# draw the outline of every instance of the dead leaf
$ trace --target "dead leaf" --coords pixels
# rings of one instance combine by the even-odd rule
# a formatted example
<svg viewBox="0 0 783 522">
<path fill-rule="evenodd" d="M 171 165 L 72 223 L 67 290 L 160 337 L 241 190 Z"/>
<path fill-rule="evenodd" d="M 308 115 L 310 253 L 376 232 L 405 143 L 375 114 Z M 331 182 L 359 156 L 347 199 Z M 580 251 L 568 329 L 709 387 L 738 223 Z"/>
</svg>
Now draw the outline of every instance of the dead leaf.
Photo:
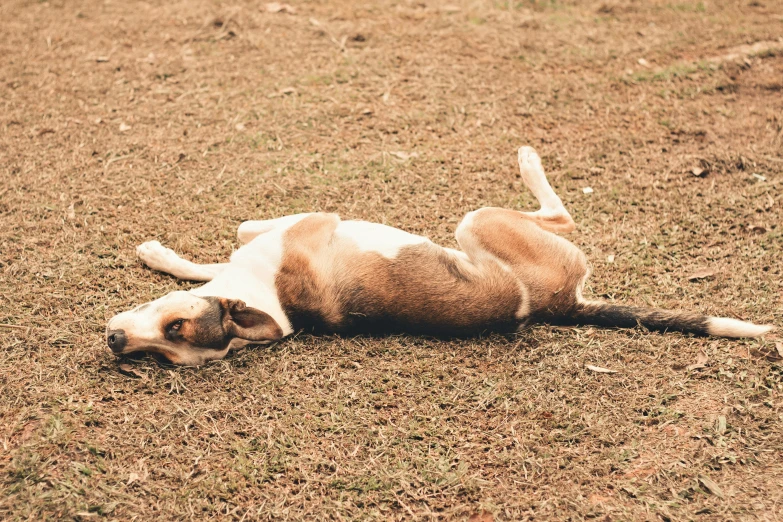
<svg viewBox="0 0 783 522">
<path fill-rule="evenodd" d="M 586 368 L 592 371 L 599 373 L 618 373 L 616 372 L 618 371 L 596 366 L 587 364 Z"/>
<path fill-rule="evenodd" d="M 775 342 L 775 348 L 772 350 L 766 351 L 759 351 L 758 354 L 764 356 L 768 361 L 775 362 L 783 360 L 783 343 L 779 342 Z"/>
<path fill-rule="evenodd" d="M 711 278 L 716 274 L 716 270 L 709 268 L 703 268 L 698 270 L 693 273 L 687 278 L 689 281 L 693 281 L 703 279 Z"/>
<path fill-rule="evenodd" d="M 119 126 L 119 131 L 121 132 L 125 132 L 131 129 L 131 126 L 125 123 L 125 122 L 121 122 Z"/>
<path fill-rule="evenodd" d="M 712 494 L 720 498 L 724 498 L 723 492 L 721 488 L 713 480 L 708 477 L 704 475 L 698 475 L 698 481 L 704 488 L 707 492 Z"/>
<path fill-rule="evenodd" d="M 483 511 L 474 514 L 469 517 L 468 522 L 493 522 L 494 518 L 493 514 L 487 511 Z"/>
<path fill-rule="evenodd" d="M 691 174 L 692 174 L 697 177 L 703 177 L 707 175 L 708 171 L 704 169 L 696 167 L 690 170 Z"/>
<path fill-rule="evenodd" d="M 708 362 L 708 357 L 704 351 L 700 350 L 697 356 L 697 360 L 695 364 L 688 365 L 687 368 L 688 371 L 692 371 L 697 369 L 701 369 L 705 368 Z"/>
<path fill-rule="evenodd" d="M 722 435 L 724 434 L 727 428 L 727 421 L 725 416 L 721 415 L 716 420 L 716 430 L 717 434 Z"/>
<path fill-rule="evenodd" d="M 39 130 L 37 134 L 39 136 L 45 135 L 46 134 L 55 133 L 55 130 L 51 128 L 45 128 L 40 130 Z"/>
<path fill-rule="evenodd" d="M 767 232 L 767 230 L 765 226 L 757 224 L 752 225 L 748 226 L 748 230 L 751 232 L 759 234 L 763 234 Z"/>
<path fill-rule="evenodd" d="M 265 4 L 265 10 L 270 13 L 278 13 L 282 12 L 290 14 L 295 14 L 297 10 L 293 7 L 291 5 L 277 2 L 272 2 Z"/>
<path fill-rule="evenodd" d="M 126 484 L 129 485 L 135 482 L 139 481 L 140 477 L 137 473 L 133 472 L 131 472 L 127 481 Z"/>
<path fill-rule="evenodd" d="M 120 372 L 126 375 L 142 379 L 146 379 L 146 374 L 137 370 L 134 366 L 126 363 L 122 363 L 118 365 Z"/>
</svg>

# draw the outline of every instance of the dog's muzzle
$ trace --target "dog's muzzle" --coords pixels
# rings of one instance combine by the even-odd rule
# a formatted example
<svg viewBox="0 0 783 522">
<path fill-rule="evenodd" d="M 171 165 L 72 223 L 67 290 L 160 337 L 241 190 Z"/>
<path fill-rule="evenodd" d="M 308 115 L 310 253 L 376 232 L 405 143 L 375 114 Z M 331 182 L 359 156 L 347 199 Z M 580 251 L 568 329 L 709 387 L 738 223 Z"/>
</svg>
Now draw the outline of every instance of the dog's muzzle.
<svg viewBox="0 0 783 522">
<path fill-rule="evenodd" d="M 107 344 L 111 350 L 115 353 L 120 353 L 124 349 L 127 344 L 127 338 L 125 334 L 124 330 L 118 329 L 120 330 L 111 330 L 107 332 L 106 338 Z"/>
</svg>

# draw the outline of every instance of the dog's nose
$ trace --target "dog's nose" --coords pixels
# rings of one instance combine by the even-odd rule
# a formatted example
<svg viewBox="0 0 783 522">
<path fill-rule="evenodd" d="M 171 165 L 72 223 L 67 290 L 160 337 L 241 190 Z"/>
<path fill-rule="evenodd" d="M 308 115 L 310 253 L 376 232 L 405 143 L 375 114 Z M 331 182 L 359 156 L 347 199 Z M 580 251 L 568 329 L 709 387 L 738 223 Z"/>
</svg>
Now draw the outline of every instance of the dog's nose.
<svg viewBox="0 0 783 522">
<path fill-rule="evenodd" d="M 116 353 L 120 352 L 126 347 L 127 341 L 124 330 L 118 329 L 120 330 L 112 330 L 108 332 L 106 337 L 107 343 L 109 347 L 112 351 Z"/>
</svg>

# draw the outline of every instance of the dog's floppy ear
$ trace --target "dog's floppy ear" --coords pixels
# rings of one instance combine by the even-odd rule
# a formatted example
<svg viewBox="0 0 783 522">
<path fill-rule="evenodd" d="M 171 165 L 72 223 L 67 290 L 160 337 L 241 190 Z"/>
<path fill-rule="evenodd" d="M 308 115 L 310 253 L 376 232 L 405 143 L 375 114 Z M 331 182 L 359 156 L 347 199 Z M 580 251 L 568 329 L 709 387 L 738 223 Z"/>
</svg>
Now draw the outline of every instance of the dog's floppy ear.
<svg viewBox="0 0 783 522">
<path fill-rule="evenodd" d="M 219 298 L 219 302 L 223 310 L 222 322 L 224 331 L 231 336 L 254 342 L 278 340 L 283 337 L 282 329 L 274 319 L 266 313 L 257 309 L 246 306 L 245 302 L 233 299 Z"/>
</svg>

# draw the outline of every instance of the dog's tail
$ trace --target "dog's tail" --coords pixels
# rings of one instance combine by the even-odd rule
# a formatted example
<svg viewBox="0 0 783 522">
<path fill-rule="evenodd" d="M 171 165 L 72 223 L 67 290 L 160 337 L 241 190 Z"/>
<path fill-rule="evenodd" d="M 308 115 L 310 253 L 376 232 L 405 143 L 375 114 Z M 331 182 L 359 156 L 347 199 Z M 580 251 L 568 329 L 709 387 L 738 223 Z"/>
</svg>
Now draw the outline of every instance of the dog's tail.
<svg viewBox="0 0 783 522">
<path fill-rule="evenodd" d="M 708 335 L 722 337 L 739 338 L 760 336 L 775 328 L 770 325 L 757 325 L 752 323 L 729 318 L 705 316 L 697 313 L 620 305 L 597 301 L 585 301 L 579 303 L 565 314 L 554 314 L 544 320 L 559 324 L 578 324 L 610 327 L 631 328 L 640 325 L 650 330 L 659 331 L 677 331 L 704 336 Z"/>
</svg>

